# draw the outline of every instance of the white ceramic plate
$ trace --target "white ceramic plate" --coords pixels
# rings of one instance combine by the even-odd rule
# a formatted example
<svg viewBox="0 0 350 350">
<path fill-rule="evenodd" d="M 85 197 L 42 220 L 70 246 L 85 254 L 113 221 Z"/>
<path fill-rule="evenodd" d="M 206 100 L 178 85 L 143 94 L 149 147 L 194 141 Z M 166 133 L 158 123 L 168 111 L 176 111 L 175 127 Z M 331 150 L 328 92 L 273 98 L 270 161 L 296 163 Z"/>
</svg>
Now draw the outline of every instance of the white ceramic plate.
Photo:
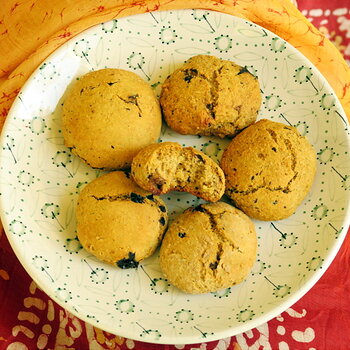
<svg viewBox="0 0 350 350">
<path fill-rule="evenodd" d="M 91 28 L 67 43 L 48 58 L 33 74 L 21 91 L 12 108 L 2 134 L 0 159 L 2 223 L 17 256 L 30 275 L 49 296 L 78 317 L 109 332 L 133 339 L 157 343 L 194 343 L 227 337 L 253 328 L 277 315 L 294 303 L 311 288 L 331 262 L 343 241 L 349 222 L 349 191 L 350 187 L 349 136 L 345 113 L 331 88 L 317 70 L 295 49 L 272 33 L 256 25 L 228 15 L 200 10 L 177 11 L 149 13 L 112 21 Z M 79 76 L 93 69 L 116 67 L 136 72 L 159 92 L 163 80 L 187 59 L 195 54 L 209 54 L 234 61 L 258 76 L 263 94 L 263 104 L 259 116 L 295 126 L 314 146 L 318 156 L 318 170 L 312 190 L 294 215 L 287 219 L 275 223 L 255 221 L 259 239 L 258 257 L 253 269 L 245 282 L 231 288 L 204 295 L 186 295 L 170 285 L 160 272 L 157 254 L 141 263 L 138 269 L 123 271 L 98 261 L 81 247 L 75 233 L 75 207 L 78 194 L 82 186 L 101 174 L 86 165 L 65 147 L 60 128 L 61 98 L 67 86 Z M 179 135 L 164 126 L 160 140 L 175 141 L 197 147 L 216 160 L 220 159 L 223 150 L 229 141 L 215 138 Z M 163 196 L 173 217 L 186 208 L 199 203 L 197 198 L 184 193 L 173 193 Z"/>
</svg>

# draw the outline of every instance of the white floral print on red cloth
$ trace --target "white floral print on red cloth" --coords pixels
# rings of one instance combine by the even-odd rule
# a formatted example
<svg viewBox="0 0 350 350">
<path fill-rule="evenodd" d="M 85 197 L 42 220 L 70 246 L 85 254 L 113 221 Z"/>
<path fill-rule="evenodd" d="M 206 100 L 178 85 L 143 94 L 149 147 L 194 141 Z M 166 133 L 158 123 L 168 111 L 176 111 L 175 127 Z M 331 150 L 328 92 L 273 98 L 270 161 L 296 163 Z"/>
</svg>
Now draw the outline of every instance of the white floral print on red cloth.
<svg viewBox="0 0 350 350">
<path fill-rule="evenodd" d="M 337 319 L 342 318 L 342 324 L 350 323 L 350 315 L 344 310 L 338 310 L 336 301 L 342 298 L 344 304 L 348 305 L 347 301 L 350 289 L 350 273 L 343 270 L 343 266 L 350 262 L 350 234 L 347 238 L 336 260 L 314 288 L 303 298 L 285 312 L 271 321 L 251 330 L 233 337 L 214 342 L 191 345 L 158 345 L 138 342 L 113 335 L 96 328 L 80 320 L 63 309 L 42 292 L 27 274 L 13 253 L 5 235 L 0 236 L 0 300 L 7 300 L 11 302 L 0 304 L 0 315 L 6 315 L 6 322 L 0 322 L 0 349 L 13 350 L 43 349 L 48 350 L 102 350 L 106 349 L 121 350 L 237 350 L 281 350 L 296 349 L 300 350 L 323 349 L 328 349 L 330 344 L 335 345 L 334 350 L 341 344 L 347 344 L 350 339 L 348 334 L 339 329 Z M 12 290 L 16 291 L 11 299 L 7 296 Z M 339 288 L 329 289 L 332 283 Z M 327 329 L 327 338 L 325 338 L 325 329 Z M 321 305 L 323 310 L 320 314 Z"/>
<path fill-rule="evenodd" d="M 298 7 L 307 18 L 336 46 L 343 55 L 349 65 L 350 63 L 350 3 L 343 0 L 322 1 L 306 0 L 298 0 Z"/>
</svg>

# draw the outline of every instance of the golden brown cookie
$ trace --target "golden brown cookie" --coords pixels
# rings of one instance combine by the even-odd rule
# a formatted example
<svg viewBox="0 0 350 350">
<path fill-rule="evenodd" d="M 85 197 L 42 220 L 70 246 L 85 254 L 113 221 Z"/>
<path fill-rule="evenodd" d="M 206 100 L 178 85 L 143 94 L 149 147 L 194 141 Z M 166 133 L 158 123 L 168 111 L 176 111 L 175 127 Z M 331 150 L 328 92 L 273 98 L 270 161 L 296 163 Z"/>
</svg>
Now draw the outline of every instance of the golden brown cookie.
<svg viewBox="0 0 350 350">
<path fill-rule="evenodd" d="M 79 195 L 76 214 L 77 222 L 77 235 L 84 248 L 101 260 L 116 265 L 121 268 L 128 268 L 137 267 L 139 262 L 153 254 L 160 242 L 167 226 L 167 210 L 163 201 L 158 197 L 138 187 L 128 172 L 116 171 L 97 178 L 86 186 Z"/>
<path fill-rule="evenodd" d="M 256 259 L 257 239 L 254 224 L 244 213 L 230 205 L 222 202 L 203 204 L 194 208 L 189 208 L 172 223 L 165 235 L 160 250 L 160 266 L 166 278 L 174 285 L 185 292 L 195 294 L 211 292 L 230 287 L 243 281 L 250 271 Z"/>
<path fill-rule="evenodd" d="M 292 215 L 310 190 L 314 179 L 316 168 L 316 155 L 313 148 L 306 138 L 300 135 L 296 128 L 290 126 L 264 119 L 247 128 L 234 138 L 224 152 L 220 164 L 225 174 L 226 180 L 226 193 L 240 209 L 253 218 L 266 221 L 283 219 Z"/>
<path fill-rule="evenodd" d="M 213 160 L 203 153 L 191 147 L 182 147 L 178 143 L 170 142 L 153 144 L 142 149 L 135 157 L 132 162 L 131 173 L 137 184 L 143 188 L 155 194 L 163 194 L 174 190 L 176 191 L 187 192 L 211 202 L 218 201 L 224 193 L 225 187 L 225 180 L 223 172 L 217 164 Z"/>
<path fill-rule="evenodd" d="M 212 135 L 221 137 L 233 136 L 239 131 L 256 121 L 261 102 L 261 94 L 258 80 L 246 68 L 229 61 L 206 55 L 199 55 L 191 58 L 181 67 L 172 73 L 163 84 L 160 97 L 160 102 L 165 119 L 170 128 L 182 134 L 203 135 Z"/>
<path fill-rule="evenodd" d="M 151 87 L 135 73 L 119 69 L 104 69 L 88 73 L 75 82 L 67 94 L 63 104 L 63 133 L 66 146 L 71 148 L 73 152 L 94 168 L 113 169 L 121 169 L 129 167 L 135 154 L 146 145 L 156 142 L 160 134 L 161 124 L 161 115 L 159 103 Z"/>
</svg>

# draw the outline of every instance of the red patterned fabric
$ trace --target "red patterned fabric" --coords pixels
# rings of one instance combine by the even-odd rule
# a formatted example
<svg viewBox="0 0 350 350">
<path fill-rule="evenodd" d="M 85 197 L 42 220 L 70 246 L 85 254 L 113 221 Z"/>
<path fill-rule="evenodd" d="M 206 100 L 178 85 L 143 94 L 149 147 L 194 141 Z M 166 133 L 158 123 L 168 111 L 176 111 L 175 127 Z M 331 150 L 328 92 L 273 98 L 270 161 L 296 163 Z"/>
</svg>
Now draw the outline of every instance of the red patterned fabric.
<svg viewBox="0 0 350 350">
<path fill-rule="evenodd" d="M 172 350 L 178 349 L 233 350 L 246 349 L 259 350 L 266 349 L 279 350 L 328 349 L 335 350 L 350 349 L 350 234 L 346 239 L 334 262 L 317 284 L 307 294 L 288 310 L 269 322 L 249 331 L 231 338 L 203 344 L 177 346 L 148 344 L 130 340 L 106 333 L 80 320 L 60 307 L 41 291 L 26 273 L 14 254 L 4 234 L 0 232 L 0 349 L 12 350 L 41 349 L 49 350 L 86 349 L 97 350 L 101 349 Z M 350 62 L 350 3 L 345 0 L 325 1 L 321 2 L 314 0 L 298 0 L 298 6 L 314 25 L 323 31 Z"/>
<path fill-rule="evenodd" d="M 298 7 L 309 20 L 312 23 L 329 39 L 330 39 L 343 55 L 349 64 L 350 62 L 350 2 L 345 0 L 320 1 L 310 0 L 298 0 Z"/>
<path fill-rule="evenodd" d="M 148 344 L 130 340 L 106 333 L 80 320 L 63 309 L 54 302 L 43 292 L 36 285 L 27 274 L 16 258 L 4 234 L 0 239 L 0 297 L 2 301 L 0 308 L 0 350 L 52 349 L 56 350 L 81 349 L 98 350 L 102 349 L 169 350 L 181 349 L 188 350 L 224 350 L 228 349 L 235 350 L 276 350 L 303 350 L 320 349 L 331 350 L 348 350 L 350 346 L 350 236 L 349 233 L 342 247 L 333 263 L 320 280 L 306 295 L 284 313 L 269 322 L 249 331 L 231 338 L 202 344 L 178 346 Z"/>
</svg>

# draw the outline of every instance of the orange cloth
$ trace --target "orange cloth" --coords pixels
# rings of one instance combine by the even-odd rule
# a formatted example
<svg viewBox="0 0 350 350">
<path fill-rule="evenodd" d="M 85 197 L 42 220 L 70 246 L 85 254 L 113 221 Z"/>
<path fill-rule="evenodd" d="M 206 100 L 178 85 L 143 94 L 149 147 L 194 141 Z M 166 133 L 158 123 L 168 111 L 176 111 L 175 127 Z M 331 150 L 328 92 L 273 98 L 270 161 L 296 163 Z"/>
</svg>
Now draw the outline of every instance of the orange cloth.
<svg viewBox="0 0 350 350">
<path fill-rule="evenodd" d="M 310 61 L 314 63 L 332 86 L 340 100 L 349 119 L 350 117 L 350 70 L 340 53 L 297 9 L 289 0 L 236 0 L 232 1 L 190 0 L 153 0 L 149 1 L 107 0 L 60 0 L 56 1 L 36 0 L 6 0 L 1 3 L 0 14 L 0 129 L 15 97 L 26 80 L 39 64 L 51 53 L 70 38 L 91 26 L 112 19 L 148 11 L 193 8 L 200 8 L 218 11 L 242 17 L 258 24 L 270 30 L 285 39 L 304 54 Z"/>
</svg>

